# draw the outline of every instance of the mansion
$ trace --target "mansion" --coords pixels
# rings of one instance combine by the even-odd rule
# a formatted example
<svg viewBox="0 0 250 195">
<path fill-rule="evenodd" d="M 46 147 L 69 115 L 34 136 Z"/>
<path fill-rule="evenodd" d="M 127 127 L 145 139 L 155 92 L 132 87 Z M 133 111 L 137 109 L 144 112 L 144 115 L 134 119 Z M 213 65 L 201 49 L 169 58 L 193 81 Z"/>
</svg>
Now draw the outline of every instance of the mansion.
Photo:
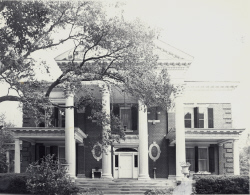
<svg viewBox="0 0 250 195">
<path fill-rule="evenodd" d="M 54 154 L 59 161 L 67 164 L 69 173 L 72 177 L 101 178 L 109 179 L 130 178 L 138 179 L 163 178 L 181 180 L 183 177 L 180 162 L 190 162 L 190 174 L 209 174 L 218 175 L 222 174 L 233 175 L 239 175 L 239 136 L 245 129 L 234 129 L 232 123 L 231 93 L 237 86 L 237 82 L 222 82 L 188 81 L 184 77 L 192 62 L 193 57 L 159 40 L 156 44 L 159 57 L 158 65 L 167 69 L 171 82 L 176 89 L 173 95 L 174 106 L 169 110 L 165 110 L 159 107 L 148 108 L 139 100 L 115 89 L 109 90 L 108 86 L 97 83 L 89 83 L 88 87 L 97 99 L 103 103 L 103 111 L 108 114 L 112 112 L 120 118 L 125 130 L 125 139 L 108 147 L 107 152 L 102 152 L 100 143 L 96 143 L 93 148 L 87 145 L 85 140 L 94 138 L 102 133 L 102 129 L 108 128 L 98 126 L 96 121 L 90 118 L 91 106 L 80 110 L 69 108 L 53 108 L 53 127 L 37 127 L 31 119 L 23 117 L 23 127 L 11 128 L 14 133 L 15 144 L 7 146 L 7 157 L 9 162 L 14 161 L 14 173 L 25 172 L 26 168 L 30 163 L 38 160 L 48 154 Z M 74 93 L 70 90 L 65 91 L 60 88 L 55 88 L 49 96 L 52 102 L 69 107 L 74 105 Z M 54 58 L 60 68 L 69 62 L 72 51 L 70 50 Z"/>
</svg>

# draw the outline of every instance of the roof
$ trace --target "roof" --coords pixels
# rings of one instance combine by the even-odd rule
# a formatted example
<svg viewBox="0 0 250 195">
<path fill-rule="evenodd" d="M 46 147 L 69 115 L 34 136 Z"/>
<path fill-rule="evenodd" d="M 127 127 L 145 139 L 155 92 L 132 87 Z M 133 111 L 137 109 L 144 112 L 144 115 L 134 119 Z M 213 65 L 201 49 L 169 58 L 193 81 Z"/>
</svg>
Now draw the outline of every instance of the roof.
<svg viewBox="0 0 250 195">
<path fill-rule="evenodd" d="M 192 62 L 194 57 L 164 42 L 159 40 L 155 40 L 154 42 L 155 46 L 155 52 L 159 57 L 158 63 L 161 65 L 171 65 L 171 66 L 175 65 L 180 66 L 180 65 L 189 66 Z M 58 63 L 59 67 L 63 70 L 67 63 L 71 61 L 73 58 L 73 54 L 74 48 L 72 48 L 59 55 L 55 57 L 55 61 Z M 77 51 L 76 55 L 74 57 L 74 62 L 82 62 L 83 52 L 81 52 L 81 48 L 79 47 L 80 48 L 75 51 Z M 94 51 L 89 54 L 94 56 L 96 51 L 95 51 Z"/>
</svg>

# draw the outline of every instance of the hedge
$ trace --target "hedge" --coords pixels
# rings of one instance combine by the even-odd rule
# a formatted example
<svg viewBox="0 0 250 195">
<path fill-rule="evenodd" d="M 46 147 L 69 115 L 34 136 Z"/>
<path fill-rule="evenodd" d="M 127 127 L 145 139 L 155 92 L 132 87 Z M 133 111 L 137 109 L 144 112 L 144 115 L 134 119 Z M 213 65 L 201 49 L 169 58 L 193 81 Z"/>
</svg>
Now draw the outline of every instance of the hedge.
<svg viewBox="0 0 250 195">
<path fill-rule="evenodd" d="M 195 176 L 193 179 L 196 181 L 194 185 L 194 187 L 195 193 L 200 194 L 249 194 L 249 176 Z"/>
<path fill-rule="evenodd" d="M 6 174 L 0 174 L 0 193 L 8 193 L 23 194 L 27 194 L 29 193 L 26 188 L 26 185 L 27 175 L 23 174 L 13 174 L 15 173 L 8 174 L 4 173 Z"/>
</svg>

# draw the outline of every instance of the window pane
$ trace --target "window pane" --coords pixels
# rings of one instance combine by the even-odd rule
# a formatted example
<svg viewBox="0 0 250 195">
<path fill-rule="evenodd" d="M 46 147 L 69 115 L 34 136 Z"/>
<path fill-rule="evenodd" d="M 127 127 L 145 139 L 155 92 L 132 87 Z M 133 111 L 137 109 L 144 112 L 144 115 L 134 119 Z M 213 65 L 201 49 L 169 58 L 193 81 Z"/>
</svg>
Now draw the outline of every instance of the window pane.
<svg viewBox="0 0 250 195">
<path fill-rule="evenodd" d="M 199 159 L 207 159 L 207 148 L 199 148 L 198 151 Z"/>
<path fill-rule="evenodd" d="M 59 147 L 59 158 L 61 158 L 65 159 L 65 147 Z"/>
<path fill-rule="evenodd" d="M 121 121 L 123 128 L 125 125 L 127 129 L 131 129 L 131 110 L 130 108 L 128 109 L 121 109 L 121 115 L 120 118 L 121 116 Z"/>
<path fill-rule="evenodd" d="M 134 155 L 134 167 L 138 167 L 138 155 Z"/>
<path fill-rule="evenodd" d="M 191 128 L 191 120 L 185 120 L 185 128 Z"/>
<path fill-rule="evenodd" d="M 195 171 L 195 160 L 193 159 L 186 159 L 186 162 L 189 162 L 191 164 L 189 168 L 190 171 Z"/>
<path fill-rule="evenodd" d="M 191 170 L 189 171 L 194 171 L 195 169 L 195 152 L 194 148 L 186 148 L 186 162 L 189 162 L 191 165 L 189 169 Z"/>
<path fill-rule="evenodd" d="M 199 128 L 204 128 L 204 120 L 199 120 Z"/>
<path fill-rule="evenodd" d="M 185 119 L 191 119 L 191 113 L 186 113 L 185 115 Z"/>
<path fill-rule="evenodd" d="M 201 160 L 197 161 L 199 162 L 199 171 L 208 171 L 207 168 L 207 160 Z"/>
<path fill-rule="evenodd" d="M 115 167 L 118 167 L 119 166 L 118 161 L 118 155 L 115 155 Z"/>
<path fill-rule="evenodd" d="M 199 119 L 204 119 L 204 113 L 199 113 Z"/>
<path fill-rule="evenodd" d="M 186 148 L 186 155 L 187 159 L 195 159 L 195 153 L 194 148 Z"/>
</svg>

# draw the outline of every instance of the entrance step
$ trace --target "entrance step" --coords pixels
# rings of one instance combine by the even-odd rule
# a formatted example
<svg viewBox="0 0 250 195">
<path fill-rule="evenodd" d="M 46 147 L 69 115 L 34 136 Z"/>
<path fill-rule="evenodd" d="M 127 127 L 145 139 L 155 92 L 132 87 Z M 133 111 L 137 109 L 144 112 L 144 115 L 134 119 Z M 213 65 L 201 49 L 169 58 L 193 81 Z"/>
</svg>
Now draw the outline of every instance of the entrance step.
<svg viewBox="0 0 250 195">
<path fill-rule="evenodd" d="M 146 180 L 126 179 L 120 179 L 110 180 L 100 179 L 96 179 L 78 178 L 77 180 L 76 178 L 76 183 L 80 188 L 99 189 L 97 190 L 104 192 L 102 193 L 106 195 L 111 194 L 140 194 L 144 194 L 147 190 L 152 189 L 164 189 L 175 186 L 175 182 L 171 180 L 163 179 L 154 179 Z"/>
</svg>

